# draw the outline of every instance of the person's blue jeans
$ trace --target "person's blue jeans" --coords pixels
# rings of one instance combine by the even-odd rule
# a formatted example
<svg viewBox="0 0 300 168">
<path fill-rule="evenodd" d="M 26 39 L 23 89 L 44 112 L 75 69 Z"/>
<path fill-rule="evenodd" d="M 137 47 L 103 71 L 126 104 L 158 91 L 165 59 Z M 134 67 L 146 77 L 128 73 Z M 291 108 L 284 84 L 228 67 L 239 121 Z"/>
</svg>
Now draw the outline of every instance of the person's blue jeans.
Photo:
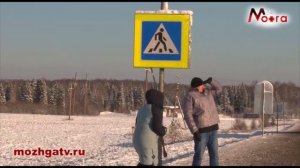
<svg viewBox="0 0 300 168">
<path fill-rule="evenodd" d="M 200 135 L 201 141 L 195 141 L 194 139 L 194 154 L 192 166 L 201 166 L 201 163 L 206 146 L 207 146 L 208 152 L 209 154 L 210 166 L 217 166 L 219 165 L 218 160 L 219 160 L 218 153 L 218 143 L 217 134 L 217 130 L 213 130 L 215 131 L 212 131 L 204 133 L 200 133 Z"/>
</svg>

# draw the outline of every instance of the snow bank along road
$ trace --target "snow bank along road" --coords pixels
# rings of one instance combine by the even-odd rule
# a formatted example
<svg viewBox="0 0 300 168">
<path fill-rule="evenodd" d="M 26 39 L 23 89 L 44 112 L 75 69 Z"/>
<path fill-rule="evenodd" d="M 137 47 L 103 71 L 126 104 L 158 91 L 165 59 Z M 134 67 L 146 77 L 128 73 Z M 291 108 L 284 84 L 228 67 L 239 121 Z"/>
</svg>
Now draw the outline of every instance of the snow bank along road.
<svg viewBox="0 0 300 168">
<path fill-rule="evenodd" d="M 101 166 L 136 165 L 138 162 L 138 157 L 132 145 L 132 128 L 135 122 L 135 116 L 108 112 L 104 112 L 97 116 L 72 116 L 70 121 L 67 116 L 28 114 L 16 114 L 0 113 L 0 166 L 4 166 L 9 165 L 13 166 L 48 165 L 97 165 Z M 193 144 L 192 137 L 189 132 L 185 130 L 188 136 L 185 140 L 167 143 L 166 148 L 168 153 L 168 157 L 163 159 L 163 165 L 181 165 L 182 161 L 191 158 L 193 154 Z M 236 133 L 228 131 L 234 120 L 229 118 L 222 118 L 221 116 L 219 143 L 220 148 L 224 147 L 236 142 L 259 136 L 259 130 L 245 133 Z M 297 120 L 289 120 L 279 127 L 279 131 L 285 129 L 294 125 Z M 171 122 L 172 118 L 164 118 L 164 125 L 169 126 Z M 23 150 L 24 155 L 16 155 L 15 150 Z M 265 130 L 277 130 L 273 127 Z M 38 155 L 33 155 L 35 149 Z M 77 153 L 73 152 L 77 149 Z"/>
</svg>

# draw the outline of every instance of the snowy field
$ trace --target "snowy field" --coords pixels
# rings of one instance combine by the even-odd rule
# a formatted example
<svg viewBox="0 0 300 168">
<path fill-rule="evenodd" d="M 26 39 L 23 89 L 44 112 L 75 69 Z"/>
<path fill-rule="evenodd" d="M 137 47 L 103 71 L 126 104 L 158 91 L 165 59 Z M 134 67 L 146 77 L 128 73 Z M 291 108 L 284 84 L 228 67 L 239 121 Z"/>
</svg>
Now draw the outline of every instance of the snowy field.
<svg viewBox="0 0 300 168">
<path fill-rule="evenodd" d="M 62 165 L 76 165 L 99 166 L 135 166 L 138 162 L 138 157 L 132 145 L 132 128 L 135 122 L 135 115 L 129 115 L 117 113 L 103 112 L 98 116 L 72 116 L 70 121 L 67 116 L 28 114 L 14 114 L 0 113 L 0 166 L 21 166 Z M 193 143 L 192 136 L 188 130 L 184 130 L 187 136 L 184 140 L 178 141 L 166 141 L 166 149 L 168 153 L 168 157 L 163 159 L 163 165 L 176 165 L 184 160 L 193 156 Z M 230 131 L 235 119 L 221 116 L 221 120 L 219 134 L 219 146 L 221 147 L 257 136 L 261 136 L 261 129 L 240 133 Z M 30 155 L 18 156 L 14 155 L 14 149 L 31 149 L 57 150 L 61 148 L 73 150 L 73 149 L 84 150 L 85 154 L 81 156 L 54 155 L 49 158 L 44 155 L 36 156 Z M 293 126 L 298 120 L 288 120 L 283 122 L 285 123 L 280 122 L 279 131 L 287 129 Z M 164 117 L 164 125 L 169 126 L 172 120 L 172 117 Z M 276 131 L 276 127 L 268 127 L 264 131 Z M 245 122 L 249 125 L 250 120 Z"/>
</svg>

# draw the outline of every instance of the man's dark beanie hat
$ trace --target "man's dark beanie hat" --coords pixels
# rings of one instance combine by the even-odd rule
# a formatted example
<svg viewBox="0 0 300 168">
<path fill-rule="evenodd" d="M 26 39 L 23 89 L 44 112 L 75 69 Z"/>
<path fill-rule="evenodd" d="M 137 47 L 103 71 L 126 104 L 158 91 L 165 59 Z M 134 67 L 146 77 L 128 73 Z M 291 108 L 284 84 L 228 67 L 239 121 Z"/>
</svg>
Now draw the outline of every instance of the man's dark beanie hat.
<svg viewBox="0 0 300 168">
<path fill-rule="evenodd" d="M 195 77 L 191 80 L 191 87 L 193 87 L 194 88 L 199 86 L 203 84 L 203 80 L 201 78 Z"/>
</svg>

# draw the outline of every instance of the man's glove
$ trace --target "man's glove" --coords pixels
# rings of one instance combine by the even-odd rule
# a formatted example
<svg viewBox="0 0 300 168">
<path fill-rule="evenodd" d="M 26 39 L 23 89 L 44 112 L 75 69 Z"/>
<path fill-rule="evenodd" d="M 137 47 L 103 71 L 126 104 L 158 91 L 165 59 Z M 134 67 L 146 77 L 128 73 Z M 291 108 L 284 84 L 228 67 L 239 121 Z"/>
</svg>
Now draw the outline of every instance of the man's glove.
<svg viewBox="0 0 300 168">
<path fill-rule="evenodd" d="M 212 80 L 212 77 L 210 77 L 203 82 L 205 84 L 211 84 Z"/>
<path fill-rule="evenodd" d="M 197 130 L 194 134 L 193 132 L 193 137 L 195 141 L 201 141 L 201 139 L 199 131 Z"/>
</svg>

